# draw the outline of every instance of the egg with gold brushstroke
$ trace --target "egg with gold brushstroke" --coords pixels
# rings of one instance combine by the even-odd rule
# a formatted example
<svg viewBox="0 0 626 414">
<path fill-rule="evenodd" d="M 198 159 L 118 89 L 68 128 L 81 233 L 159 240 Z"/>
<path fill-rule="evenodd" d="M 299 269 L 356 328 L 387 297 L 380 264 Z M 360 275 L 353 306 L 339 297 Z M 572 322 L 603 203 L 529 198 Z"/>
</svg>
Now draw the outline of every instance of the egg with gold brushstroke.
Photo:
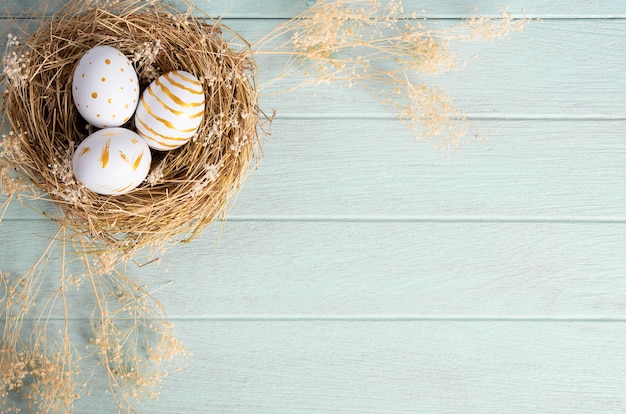
<svg viewBox="0 0 626 414">
<path fill-rule="evenodd" d="M 205 97 L 202 83 L 191 73 L 180 70 L 176 70 L 165 73 L 152 82 L 142 93 L 135 115 L 135 126 L 137 131 L 146 141 L 151 148 L 163 151 L 178 148 L 190 140 L 197 131 L 202 121 L 205 107 Z"/>
<path fill-rule="evenodd" d="M 72 162 L 74 174 L 77 180 L 90 190 L 103 195 L 118 195 L 126 193 L 134 189 L 144 181 L 148 174 L 151 162 L 151 156 L 150 149 L 144 140 L 135 132 L 121 127 L 100 129 L 90 135 L 79 144 L 74 153 Z"/>
<path fill-rule="evenodd" d="M 120 126 L 131 119 L 137 106 L 140 93 L 137 73 L 128 58 L 120 51 L 114 47 L 102 45 L 91 48 L 80 59 L 73 73 L 72 87 L 72 95 L 74 103 L 79 113 L 87 122 L 96 127 L 101 128 Z"/>
</svg>

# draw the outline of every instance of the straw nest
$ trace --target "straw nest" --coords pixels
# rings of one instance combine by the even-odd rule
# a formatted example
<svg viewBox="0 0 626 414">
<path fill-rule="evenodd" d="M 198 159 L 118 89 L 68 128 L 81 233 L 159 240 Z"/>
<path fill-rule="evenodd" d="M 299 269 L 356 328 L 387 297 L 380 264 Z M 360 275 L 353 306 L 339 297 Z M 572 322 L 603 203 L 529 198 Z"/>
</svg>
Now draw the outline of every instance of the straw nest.
<svg viewBox="0 0 626 414">
<path fill-rule="evenodd" d="M 146 246 L 159 246 L 172 241 L 186 241 L 198 235 L 224 212 L 233 195 L 240 186 L 258 152 L 259 111 L 257 103 L 256 68 L 249 45 L 240 37 L 216 21 L 194 17 L 190 9 L 181 12 L 170 6 L 152 1 L 117 1 L 105 6 L 90 6 L 89 2 L 71 1 L 41 25 L 25 42 L 15 44 L 5 60 L 3 107 L 10 132 L 4 139 L 14 140 L 13 151 L 5 151 L 4 160 L 29 182 L 44 199 L 50 199 L 59 210 L 53 218 L 76 235 L 88 237 L 93 248 L 129 253 Z M 138 188 L 124 195 L 106 196 L 90 192 L 75 180 L 71 168 L 72 155 L 79 143 L 95 129 L 82 119 L 72 102 L 71 89 L 73 71 L 81 56 L 89 49 L 99 44 L 117 47 L 133 62 L 143 89 L 159 75 L 172 70 L 185 70 L 194 74 L 203 84 L 206 102 L 203 122 L 192 140 L 178 149 L 166 152 L 153 152 L 151 169 L 147 179 Z M 124 127 L 134 129 L 132 118 Z"/>
</svg>

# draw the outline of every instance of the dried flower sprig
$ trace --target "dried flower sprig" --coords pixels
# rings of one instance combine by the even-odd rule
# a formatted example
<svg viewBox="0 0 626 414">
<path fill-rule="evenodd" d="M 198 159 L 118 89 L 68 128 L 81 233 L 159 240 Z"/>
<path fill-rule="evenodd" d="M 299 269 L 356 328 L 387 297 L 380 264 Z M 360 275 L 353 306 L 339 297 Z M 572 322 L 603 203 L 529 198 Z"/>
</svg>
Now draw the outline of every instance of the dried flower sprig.
<svg viewBox="0 0 626 414">
<path fill-rule="evenodd" d="M 68 327 L 68 305 L 65 294 L 67 289 L 62 275 L 57 291 L 41 306 L 36 303 L 41 298 L 39 294 L 46 275 L 46 265 L 52 254 L 57 253 L 54 248 L 57 233 L 37 262 L 26 272 L 17 278 L 0 271 L 0 283 L 4 296 L 0 302 L 0 315 L 5 322 L 3 333 L 0 342 L 0 407 L 4 412 L 19 411 L 9 397 L 11 393 L 19 393 L 35 410 L 43 412 L 69 412 L 73 409 L 74 401 L 80 396 L 76 381 L 79 370 L 78 363 L 80 358 L 71 345 Z M 53 310 L 58 298 L 60 298 L 62 311 L 65 316 L 59 340 L 49 338 L 48 325 L 48 316 Z M 25 335 L 25 326 L 29 326 L 30 335 Z M 60 255 L 65 254 L 64 248 Z M 62 268 L 61 273 L 66 273 Z"/>
<path fill-rule="evenodd" d="M 300 15 L 286 22 L 255 44 L 255 54 L 283 54 L 289 56 L 284 78 L 296 73 L 309 77 L 308 81 L 298 83 L 295 87 L 316 84 L 340 83 L 348 87 L 358 84 L 380 98 L 384 105 L 390 107 L 397 117 L 416 131 L 418 137 L 437 138 L 436 147 L 455 149 L 467 131 L 466 118 L 449 97 L 438 86 L 431 86 L 428 81 L 433 74 L 459 67 L 457 54 L 450 48 L 450 41 L 491 40 L 523 29 L 524 20 L 514 20 L 510 12 L 504 9 L 498 19 L 477 16 L 467 19 L 464 26 L 439 28 L 419 15 L 417 11 L 406 11 L 401 0 L 317 0 L 312 6 Z M 284 37 L 288 40 L 275 46 Z"/>
<path fill-rule="evenodd" d="M 7 36 L 6 50 L 2 60 L 5 74 L 9 83 L 14 87 L 24 87 L 28 81 L 29 77 L 26 69 L 30 66 L 30 54 L 27 52 L 22 52 L 18 54 L 14 49 L 20 46 L 20 43 L 17 37 L 9 33 Z M 5 93 L 9 92 L 6 89 Z"/>
<path fill-rule="evenodd" d="M 173 327 L 167 320 L 164 308 L 144 286 L 130 280 L 125 273 L 115 268 L 106 273 L 93 273 L 94 269 L 86 263 L 90 280 L 98 306 L 92 316 L 91 323 L 93 335 L 91 341 L 100 357 L 100 363 L 107 372 L 111 394 L 117 403 L 119 408 L 125 410 L 131 408 L 143 398 L 157 398 L 160 392 L 162 381 L 178 361 L 178 357 L 185 357 L 191 355 L 174 334 Z"/>
<path fill-rule="evenodd" d="M 68 251 L 77 252 L 89 250 L 84 239 L 72 234 L 68 229 L 60 227 L 37 262 L 26 272 L 20 275 L 10 275 L 0 271 L 0 318 L 5 322 L 0 343 L 0 408 L 3 413 L 20 408 L 15 399 L 21 398 L 39 412 L 72 412 L 76 400 L 83 394 L 89 392 L 86 383 L 79 384 L 81 364 L 87 359 L 96 358 L 107 374 L 110 393 L 121 411 L 133 411 L 136 404 L 144 398 L 158 398 L 163 380 L 171 371 L 180 368 L 180 360 L 191 355 L 177 338 L 161 304 L 146 287 L 128 277 L 124 268 L 100 261 L 108 259 L 106 254 L 95 256 L 84 253 L 70 260 L 66 255 Z M 94 308 L 91 318 L 92 335 L 91 342 L 93 349 L 84 355 L 72 345 L 69 292 L 88 286 L 82 297 L 92 293 Z M 44 281 L 58 271 L 58 282 L 52 294 L 47 297 L 42 293 Z M 50 328 L 50 316 L 59 312 L 63 315 L 61 329 Z M 48 263 L 60 256 L 60 268 L 51 268 Z M 81 275 L 74 274 L 71 267 L 85 270 Z"/>
</svg>

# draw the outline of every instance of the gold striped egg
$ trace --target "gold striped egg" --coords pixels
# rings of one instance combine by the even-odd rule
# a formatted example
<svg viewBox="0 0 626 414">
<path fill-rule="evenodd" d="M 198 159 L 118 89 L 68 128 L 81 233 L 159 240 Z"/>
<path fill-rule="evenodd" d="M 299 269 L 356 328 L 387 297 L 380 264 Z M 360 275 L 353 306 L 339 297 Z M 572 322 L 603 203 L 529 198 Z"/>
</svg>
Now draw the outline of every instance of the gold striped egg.
<svg viewBox="0 0 626 414">
<path fill-rule="evenodd" d="M 142 93 L 135 115 L 135 126 L 137 131 L 146 141 L 151 148 L 158 150 L 169 150 L 177 148 L 189 141 L 196 132 L 202 122 L 205 105 L 205 97 L 203 88 L 201 83 L 195 76 L 188 72 L 180 70 L 165 73 L 152 82 Z"/>
<path fill-rule="evenodd" d="M 81 142 L 74 152 L 72 163 L 75 178 L 88 189 L 97 193 L 107 195 L 117 195 L 127 193 L 141 184 L 147 176 L 150 168 L 151 160 L 150 149 L 147 144 L 139 135 L 132 131 L 121 127 L 114 127 L 99 130 L 90 135 Z"/>
</svg>

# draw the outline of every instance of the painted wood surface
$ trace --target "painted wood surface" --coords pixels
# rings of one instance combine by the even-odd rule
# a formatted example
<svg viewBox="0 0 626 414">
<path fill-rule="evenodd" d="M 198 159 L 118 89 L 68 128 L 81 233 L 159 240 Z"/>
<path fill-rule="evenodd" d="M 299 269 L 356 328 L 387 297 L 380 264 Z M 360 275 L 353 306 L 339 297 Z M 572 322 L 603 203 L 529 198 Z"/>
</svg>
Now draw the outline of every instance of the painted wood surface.
<svg viewBox="0 0 626 414">
<path fill-rule="evenodd" d="M 168 378 L 159 401 L 146 401 L 138 407 L 147 413 L 192 412 L 239 413 L 528 413 L 618 413 L 626 411 L 626 259 L 626 193 L 623 188 L 626 123 L 624 32 L 626 28 L 626 3 L 621 1 L 521 1 L 509 2 L 511 11 L 545 19 L 503 41 L 454 45 L 468 66 L 433 78 L 471 118 L 472 130 L 484 136 L 483 142 L 468 138 L 458 154 L 443 156 L 428 142 L 419 141 L 371 96 L 356 88 L 307 87 L 290 94 L 280 94 L 288 80 L 264 89 L 261 103 L 265 110 L 277 110 L 271 137 L 264 142 L 264 157 L 235 202 L 226 222 L 216 224 L 194 243 L 172 249 L 157 263 L 129 270 L 157 292 L 180 336 L 195 355 L 187 367 Z M 46 246 L 55 226 L 25 208 L 13 204 L 0 225 L 0 267 L 4 271 L 23 272 Z M 265 2 L 212 0 L 195 4 L 211 15 L 223 15 L 225 23 L 252 41 L 307 7 L 307 0 Z M 478 5 L 480 13 L 493 14 L 497 1 L 421 1 L 418 7 L 439 24 L 457 24 Z M 115 407 L 104 392 L 104 378 L 91 377 L 92 394 L 78 401 L 77 413 L 111 412 Z M 93 305 L 83 289 L 74 292 L 73 326 L 87 321 Z M 279 76 L 284 61 L 259 54 L 261 84 Z M 23 13 L 32 2 L 8 2 L 12 15 Z"/>
</svg>

